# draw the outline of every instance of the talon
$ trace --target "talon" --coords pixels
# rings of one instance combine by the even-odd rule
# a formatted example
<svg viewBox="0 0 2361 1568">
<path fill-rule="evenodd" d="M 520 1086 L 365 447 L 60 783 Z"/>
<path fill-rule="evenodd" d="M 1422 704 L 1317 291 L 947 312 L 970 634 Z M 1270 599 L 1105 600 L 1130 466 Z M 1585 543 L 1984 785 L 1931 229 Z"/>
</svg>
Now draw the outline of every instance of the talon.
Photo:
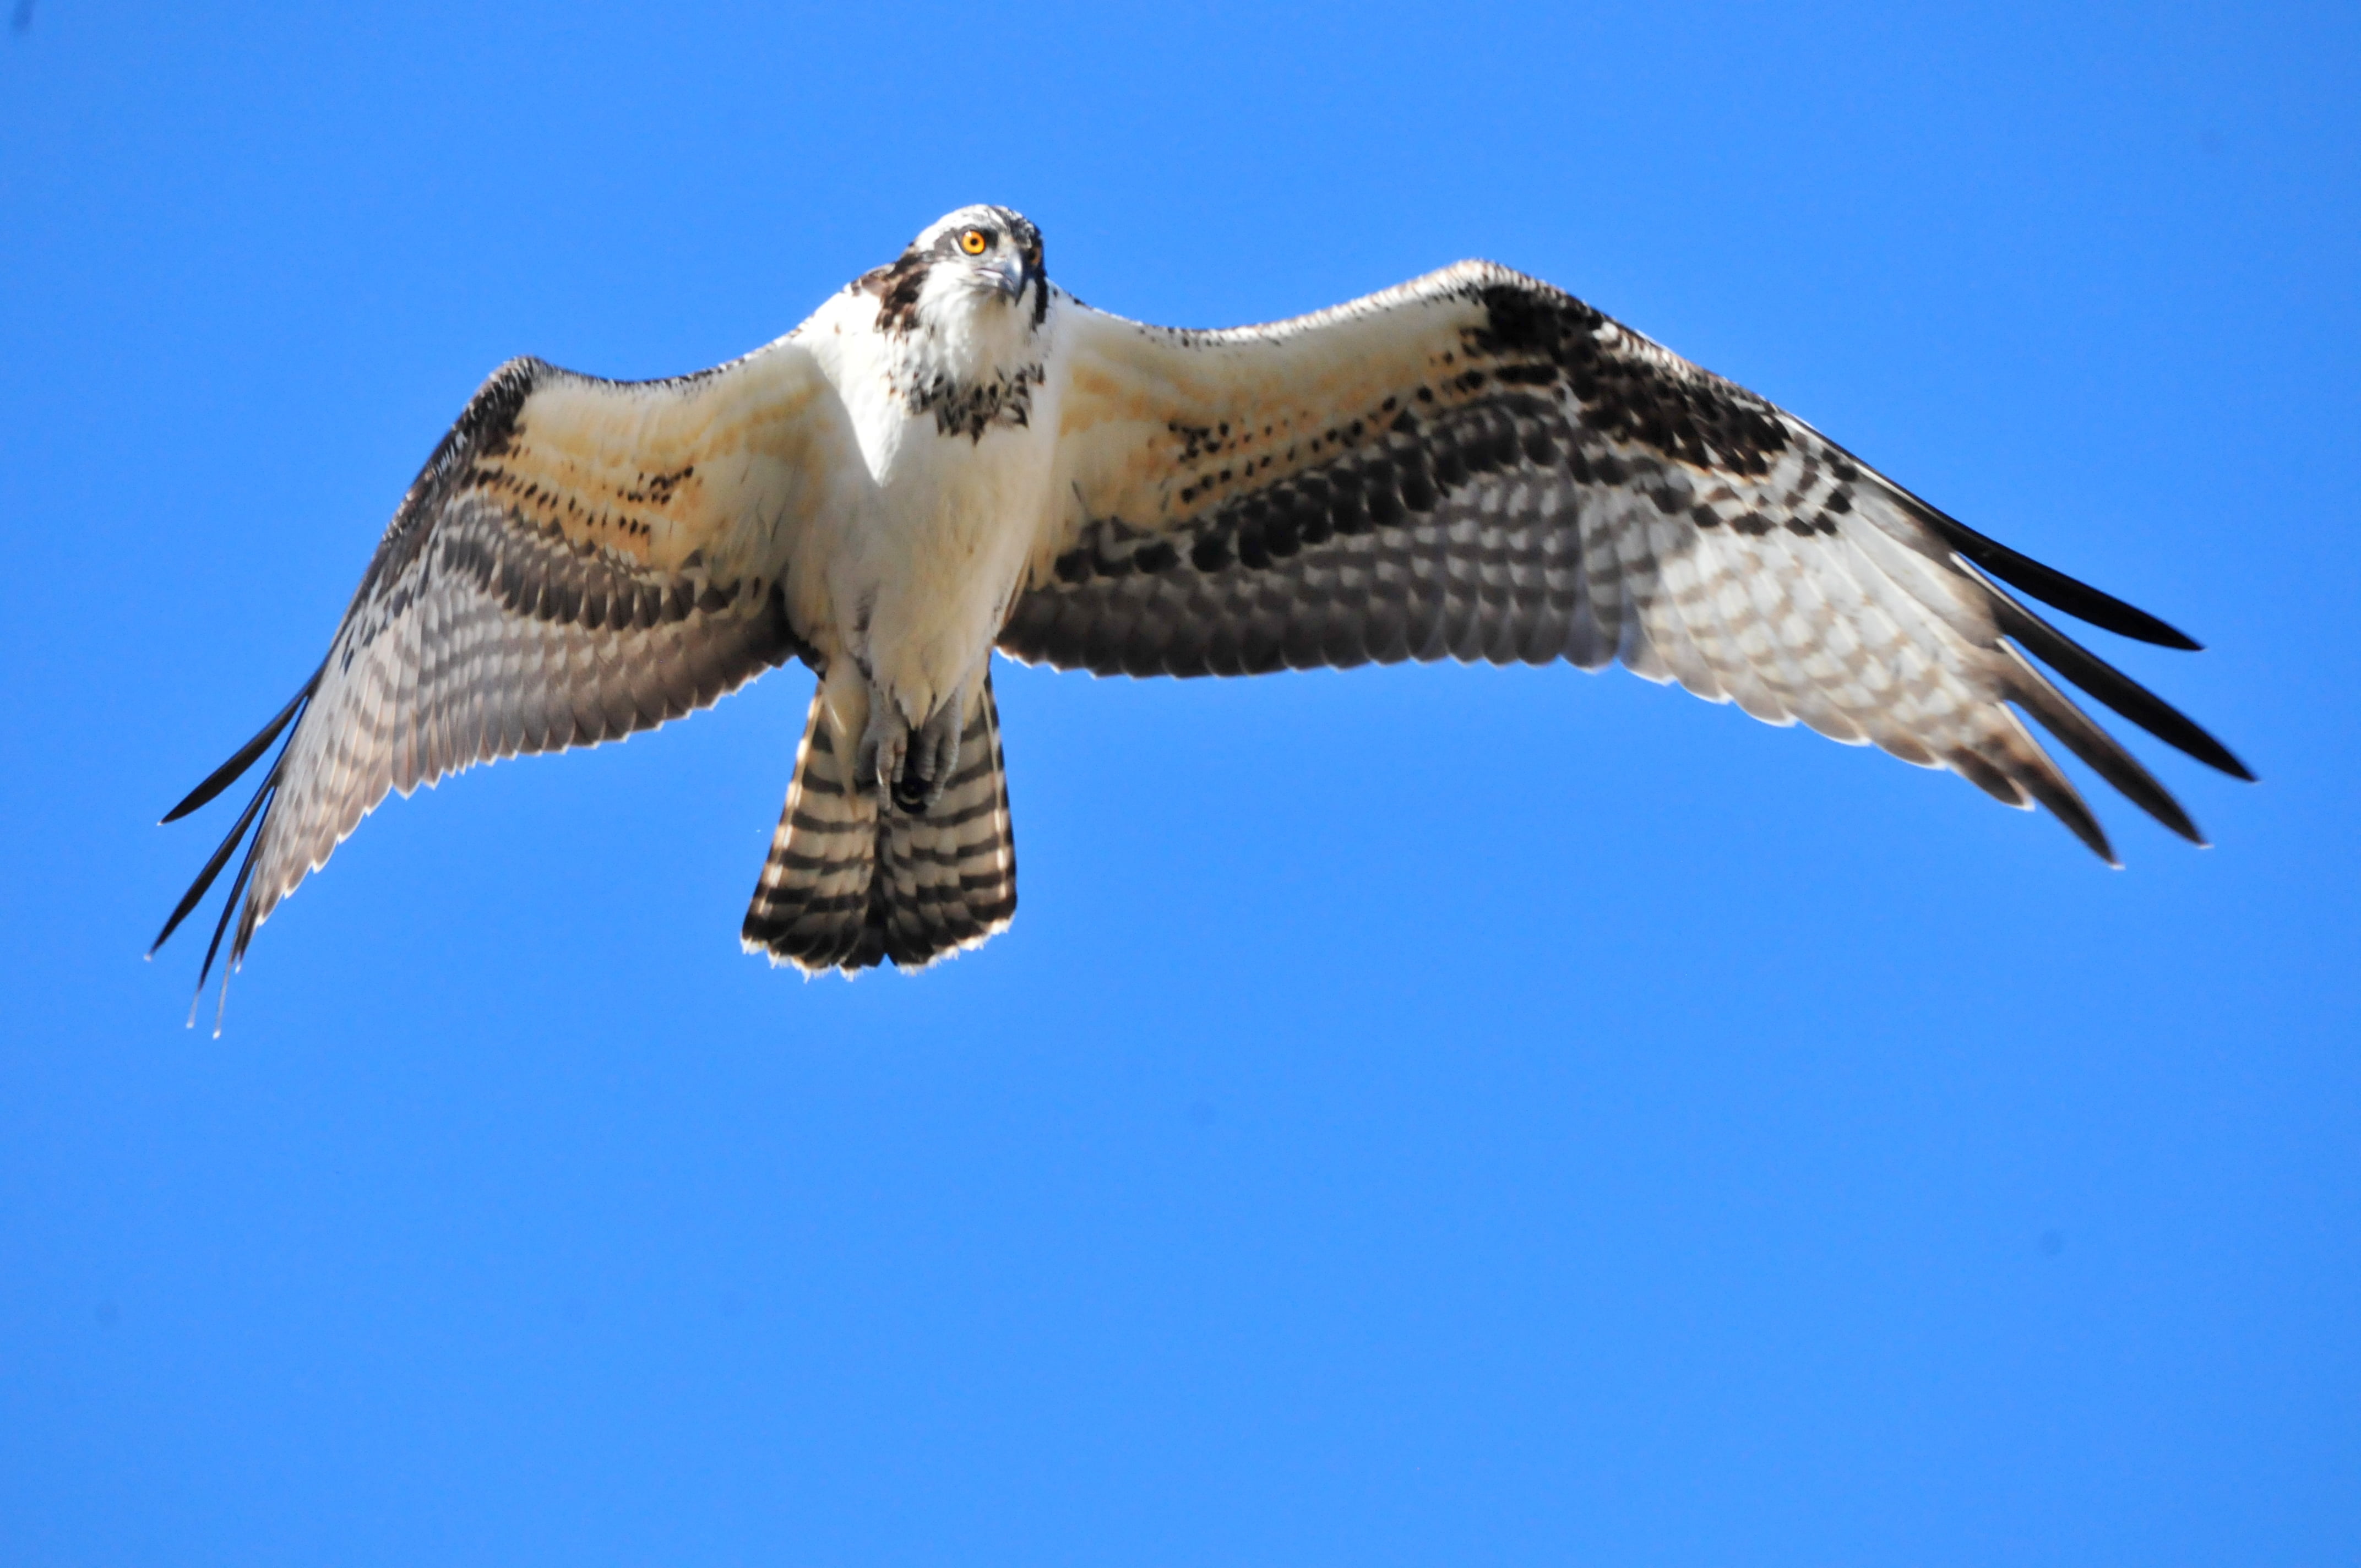
<svg viewBox="0 0 2361 1568">
<path fill-rule="evenodd" d="M 887 702 L 873 701 L 863 736 L 856 751 L 854 777 L 889 800 L 898 798 L 895 781 L 903 770 L 909 732 Z"/>
</svg>

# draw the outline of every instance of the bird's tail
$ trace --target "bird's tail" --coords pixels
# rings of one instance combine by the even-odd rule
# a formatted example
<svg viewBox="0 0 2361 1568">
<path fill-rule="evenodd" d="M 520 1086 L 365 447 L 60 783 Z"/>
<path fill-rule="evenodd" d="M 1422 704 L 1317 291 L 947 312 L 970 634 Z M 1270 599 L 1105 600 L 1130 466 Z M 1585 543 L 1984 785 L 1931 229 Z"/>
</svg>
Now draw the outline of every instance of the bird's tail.
<svg viewBox="0 0 2361 1568">
<path fill-rule="evenodd" d="M 835 729 L 821 694 L 816 693 L 783 816 L 741 934 L 744 948 L 810 973 L 837 967 L 851 971 L 889 960 L 904 968 L 920 968 L 947 953 L 978 945 L 1010 924 L 1016 906 L 1016 862 L 996 711 L 988 674 L 967 700 L 956 768 L 939 800 L 919 816 L 905 812 L 883 797 L 873 782 L 854 778 L 852 740 Z"/>
</svg>

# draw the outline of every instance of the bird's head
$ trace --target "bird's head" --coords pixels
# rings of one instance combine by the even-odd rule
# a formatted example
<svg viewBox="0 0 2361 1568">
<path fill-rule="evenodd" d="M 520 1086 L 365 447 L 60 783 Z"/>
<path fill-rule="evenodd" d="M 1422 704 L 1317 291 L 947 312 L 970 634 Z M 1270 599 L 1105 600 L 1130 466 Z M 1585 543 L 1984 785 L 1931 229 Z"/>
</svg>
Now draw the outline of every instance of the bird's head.
<svg viewBox="0 0 2361 1568">
<path fill-rule="evenodd" d="M 921 232 L 896 261 L 863 278 L 861 285 L 880 297 L 878 328 L 890 334 L 935 327 L 994 334 L 1016 327 L 1028 336 L 1048 313 L 1049 291 L 1039 230 L 1019 214 L 1002 206 L 977 203 L 953 211 Z"/>
</svg>

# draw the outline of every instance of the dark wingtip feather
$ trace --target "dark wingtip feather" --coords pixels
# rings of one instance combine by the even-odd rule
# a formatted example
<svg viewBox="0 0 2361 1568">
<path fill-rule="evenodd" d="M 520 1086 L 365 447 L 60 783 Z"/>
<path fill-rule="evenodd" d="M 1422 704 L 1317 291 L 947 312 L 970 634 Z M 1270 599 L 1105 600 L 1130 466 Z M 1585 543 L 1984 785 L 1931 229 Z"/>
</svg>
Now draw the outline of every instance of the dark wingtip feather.
<svg viewBox="0 0 2361 1568">
<path fill-rule="evenodd" d="M 2073 785 L 2036 749 L 2037 767 L 2014 767 L 2006 758 L 1962 749 L 1947 754 L 1944 759 L 1955 771 L 2002 803 L 2022 808 L 2037 804 L 2048 809 L 2083 845 L 2114 870 L 2122 866 L 2104 830 Z"/>
<path fill-rule="evenodd" d="M 2217 741 L 2213 741 L 2222 760 L 2212 764 L 2229 775 L 2246 783 L 2259 783 L 2259 778 L 2240 759 Z"/>
<path fill-rule="evenodd" d="M 2252 783 L 2256 776 L 2224 745 L 2187 717 L 2056 630 L 2007 594 L 1992 591 L 1999 630 L 2091 696 L 2173 747 L 2230 776 Z"/>
<path fill-rule="evenodd" d="M 2036 776 L 2023 780 L 2027 791 L 2111 870 L 2123 870 L 2123 863 L 2096 817 L 2070 785 L 2061 789 L 2052 781 Z"/>
<path fill-rule="evenodd" d="M 146 955 L 151 959 L 200 903 L 258 816 L 276 783 L 275 766 L 271 775 L 267 777 L 247 806 L 167 919 Z"/>
<path fill-rule="evenodd" d="M 159 825 L 172 823 L 208 804 L 247 771 L 296 716 L 317 687 L 320 674 L 316 673 L 261 731 L 251 739 L 162 817 Z"/>
<path fill-rule="evenodd" d="M 1925 521 L 1958 553 L 1981 568 L 2041 601 L 2101 628 L 2139 641 L 2185 651 L 2202 651 L 2201 642 L 2151 614 L 1993 541 L 1934 509 L 1925 508 Z"/>
<path fill-rule="evenodd" d="M 249 880 L 262 836 L 258 831 L 248 847 L 225 903 L 210 943 L 196 984 L 187 1026 L 193 1027 L 197 1008 L 232 916 Z M 214 1036 L 219 1036 L 225 1006 L 228 968 L 225 967 L 221 1007 L 217 1014 Z M 258 793 L 258 806 L 272 792 L 276 783 L 275 773 Z"/>
<path fill-rule="evenodd" d="M 1905 501 L 1919 521 L 1938 534 L 1950 549 L 1984 571 L 2037 599 L 2099 627 L 2136 640 L 2185 651 L 2202 651 L 2202 644 L 2160 619 L 2077 579 L 2024 555 L 1974 531 L 1881 474 L 1878 477 Z M 1861 467 L 1870 466 L 1822 434 L 1818 439 Z"/>
<path fill-rule="evenodd" d="M 2172 832 L 2202 848 L 2207 841 L 2176 798 L 2125 748 L 2071 702 L 2011 642 L 1998 644 L 2017 669 L 2017 678 L 2007 694 L 2059 740 L 2120 793 Z"/>
<path fill-rule="evenodd" d="M 166 920 L 146 955 L 151 959 L 202 901 L 251 828 L 253 832 L 209 948 L 197 984 L 200 994 L 219 948 L 226 925 L 250 876 L 263 834 L 257 818 L 266 818 L 287 754 L 283 747 L 241 814 Z M 179 806 L 165 820 L 171 821 L 203 805 L 246 770 L 291 723 L 317 688 L 321 674 L 317 672 L 267 728 Z M 193 1026 L 195 1008 L 193 1001 L 189 1023 Z"/>
</svg>

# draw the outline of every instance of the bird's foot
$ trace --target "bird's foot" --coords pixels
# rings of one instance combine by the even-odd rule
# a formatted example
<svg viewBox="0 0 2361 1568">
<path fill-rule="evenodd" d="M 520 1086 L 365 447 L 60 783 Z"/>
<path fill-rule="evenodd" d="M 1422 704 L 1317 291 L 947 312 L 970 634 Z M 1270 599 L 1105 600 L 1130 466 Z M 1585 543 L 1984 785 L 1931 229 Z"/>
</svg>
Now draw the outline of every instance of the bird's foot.
<svg viewBox="0 0 2361 1568">
<path fill-rule="evenodd" d="M 873 781 L 878 793 L 905 813 L 922 817 L 939 801 L 957 766 L 961 735 L 960 716 L 964 704 L 955 692 L 920 727 L 910 728 L 889 700 L 873 700 L 870 720 L 856 757 L 856 777 Z"/>
</svg>

